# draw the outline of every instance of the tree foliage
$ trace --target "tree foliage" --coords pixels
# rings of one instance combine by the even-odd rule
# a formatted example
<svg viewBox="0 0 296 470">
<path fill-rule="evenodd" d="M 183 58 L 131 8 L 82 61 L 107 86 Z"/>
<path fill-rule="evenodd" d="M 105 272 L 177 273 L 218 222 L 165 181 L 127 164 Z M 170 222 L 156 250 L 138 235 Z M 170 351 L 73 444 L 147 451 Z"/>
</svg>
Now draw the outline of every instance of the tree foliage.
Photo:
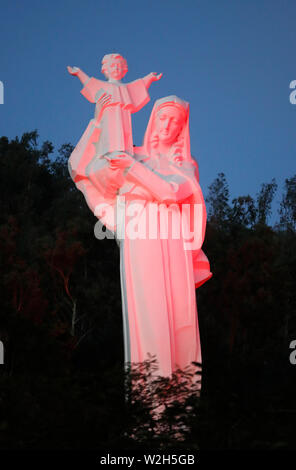
<svg viewBox="0 0 296 470">
<path fill-rule="evenodd" d="M 296 228 L 296 174 L 294 176 L 285 180 L 285 189 L 280 206 L 280 223 L 284 229 L 289 229 L 295 232 Z"/>
<path fill-rule="evenodd" d="M 123 365 L 123 341 L 118 248 L 114 240 L 96 240 L 93 233 L 96 221 L 69 177 L 66 163 L 73 147 L 67 143 L 56 152 L 49 140 L 38 147 L 38 135 L 35 131 L 9 141 L 6 137 L 0 138 L 0 292 L 1 296 L 0 339 L 5 344 L 5 363 L 0 370 L 0 449 L 35 449 L 158 448 L 228 449 L 251 448 L 295 448 L 294 418 L 296 409 L 294 386 L 294 370 L 289 361 L 289 343 L 296 338 L 296 307 L 295 284 L 296 272 L 295 199 L 296 176 L 287 179 L 280 207 L 280 222 L 273 227 L 268 226 L 276 185 L 275 179 L 261 187 L 255 200 L 250 195 L 238 197 L 230 202 L 228 184 L 224 174 L 220 173 L 209 188 L 207 199 L 209 215 L 204 249 L 210 259 L 213 279 L 196 291 L 203 357 L 202 388 L 201 395 L 190 388 L 181 373 L 174 376 L 171 381 L 153 375 L 153 361 L 142 364 L 125 375 Z M 135 379 L 138 385 L 131 390 L 126 383 Z"/>
</svg>

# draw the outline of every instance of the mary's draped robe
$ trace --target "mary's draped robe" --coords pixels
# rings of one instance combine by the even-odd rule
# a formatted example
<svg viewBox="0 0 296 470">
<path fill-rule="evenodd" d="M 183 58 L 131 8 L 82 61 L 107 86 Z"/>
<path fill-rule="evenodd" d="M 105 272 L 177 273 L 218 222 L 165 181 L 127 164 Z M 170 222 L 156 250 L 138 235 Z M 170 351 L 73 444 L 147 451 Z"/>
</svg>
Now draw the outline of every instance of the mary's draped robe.
<svg viewBox="0 0 296 470">
<path fill-rule="evenodd" d="M 154 158 L 143 157 L 135 153 L 136 162 L 125 176 L 125 182 L 114 199 L 102 199 L 101 192 L 92 195 L 96 201 L 108 203 L 111 214 L 108 227 L 115 232 L 120 240 L 120 267 L 124 331 L 125 363 L 138 363 L 148 358 L 148 354 L 155 356 L 159 367 L 157 374 L 169 377 L 177 368 L 185 369 L 193 362 L 201 362 L 201 355 L 195 289 L 211 277 L 207 258 L 201 249 L 205 231 L 206 213 L 204 201 L 196 173 L 196 165 L 184 161 L 181 167 L 165 158 L 159 161 Z M 86 198 L 91 198 L 89 191 L 95 191 L 96 181 L 111 175 L 113 170 L 103 167 L 98 169 L 95 158 L 88 170 L 91 180 L 80 181 L 77 186 L 84 192 Z M 182 202 L 192 209 L 197 203 L 200 222 L 194 226 L 201 232 L 195 235 L 199 243 L 191 249 L 184 249 L 184 243 L 188 242 L 188 232 L 193 233 L 194 220 L 186 215 L 182 219 L 181 211 L 177 214 Z M 116 218 L 116 201 L 120 215 Z M 184 222 L 188 231 L 181 229 Z M 162 224 L 167 222 L 167 232 Z M 179 238 L 175 239 L 177 233 L 181 234 Z M 162 240 L 160 233 L 165 234 Z"/>
<path fill-rule="evenodd" d="M 146 360 L 149 355 L 155 356 L 158 364 L 157 375 L 170 376 L 178 368 L 183 369 L 189 367 L 193 361 L 201 363 L 201 353 L 195 291 L 196 287 L 202 285 L 211 275 L 208 259 L 201 249 L 205 234 L 206 220 L 206 209 L 201 189 L 198 181 L 197 166 L 190 154 L 188 115 L 188 108 L 185 103 L 186 119 L 177 143 L 183 156 L 179 163 L 172 156 L 159 156 L 151 146 L 156 112 L 159 106 L 165 103 L 184 103 L 175 96 L 158 100 L 154 106 L 145 136 L 143 148 L 134 149 L 135 162 L 127 171 L 111 169 L 103 157 L 94 157 L 81 172 L 81 176 L 76 181 L 77 188 L 82 191 L 91 210 L 100 218 L 104 215 L 103 221 L 109 229 L 114 231 L 120 242 L 120 265 L 124 334 L 125 363 L 137 363 Z M 174 217 L 184 203 L 191 210 L 183 217 Z M 166 237 L 161 236 L 161 225 L 165 220 L 174 221 L 172 226 L 168 221 Z M 188 232 L 194 233 L 197 243 L 188 248 Z M 149 213 L 154 213 L 152 232 L 154 236 L 149 232 L 150 222 Z M 120 217 L 116 217 L 116 205 L 120 210 Z M 194 210 L 194 206 L 198 206 L 197 219 Z M 105 207 L 103 213 L 97 209 L 101 206 Z M 176 238 L 175 234 L 178 227 L 180 236 Z M 116 185 L 120 180 L 119 189 Z"/>
<path fill-rule="evenodd" d="M 208 260 L 200 248 L 204 238 L 206 215 L 202 193 L 196 178 L 194 166 L 186 163 L 183 170 L 164 158 L 160 161 L 149 158 L 142 160 L 140 156 L 139 161 L 133 165 L 126 177 L 128 181 L 119 192 L 125 199 L 124 239 L 120 241 L 121 259 L 121 278 L 125 343 L 125 362 L 143 362 L 149 355 L 154 355 L 158 362 L 158 375 L 169 376 L 178 368 L 183 369 L 191 365 L 192 361 L 201 363 L 201 353 L 195 291 L 197 287 L 211 277 Z M 190 229 L 190 221 L 186 215 L 182 219 L 181 202 L 193 207 L 196 203 L 199 208 L 198 216 L 202 219 L 199 224 L 198 245 L 190 249 L 184 249 Z M 129 228 L 135 228 L 139 236 L 135 239 L 131 238 L 132 232 Z M 149 238 L 149 226 L 152 222 L 150 233 L 154 233 L 155 239 Z M 184 234 L 181 226 L 184 222 L 188 229 Z M 117 227 L 117 231 L 123 232 L 122 227 Z M 180 224 L 179 231 L 176 224 Z M 180 237 L 175 238 L 179 232 Z M 165 236 L 162 240 L 161 233 Z"/>
</svg>

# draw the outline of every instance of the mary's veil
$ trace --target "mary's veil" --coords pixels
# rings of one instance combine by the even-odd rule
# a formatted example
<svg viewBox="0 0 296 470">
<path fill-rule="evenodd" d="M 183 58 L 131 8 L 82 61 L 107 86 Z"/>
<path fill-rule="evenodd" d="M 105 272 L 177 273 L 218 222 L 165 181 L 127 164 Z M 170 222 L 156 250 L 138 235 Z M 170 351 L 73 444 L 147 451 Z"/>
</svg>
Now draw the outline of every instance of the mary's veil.
<svg viewBox="0 0 296 470">
<path fill-rule="evenodd" d="M 146 155 L 151 155 L 151 151 L 158 145 L 158 139 L 157 134 L 155 131 L 155 124 L 157 112 L 164 107 L 171 106 L 178 108 L 183 113 L 185 122 L 179 135 L 176 141 L 172 147 L 172 153 L 179 151 L 182 155 L 183 159 L 190 162 L 192 159 L 190 151 L 189 117 L 189 103 L 174 95 L 172 95 L 157 100 L 153 107 L 143 140 L 143 150 Z"/>
<path fill-rule="evenodd" d="M 188 177 L 191 182 L 193 191 L 193 204 L 204 204 L 203 227 L 203 232 L 205 232 L 206 218 L 206 211 L 202 194 L 200 187 L 198 183 L 199 179 L 198 165 L 191 155 L 190 148 L 189 117 L 189 103 L 174 95 L 172 95 L 157 100 L 153 107 L 144 137 L 143 144 L 140 152 L 147 156 L 151 155 L 158 145 L 158 138 L 155 123 L 157 112 L 162 108 L 168 106 L 174 106 L 181 110 L 184 114 L 185 122 L 180 133 L 177 138 L 176 142 L 173 144 L 168 156 L 174 167 L 174 171 L 179 174 Z M 195 284 L 197 288 L 212 277 L 209 262 L 204 252 L 200 248 L 193 251 L 193 265 Z M 180 155 L 182 160 L 175 164 L 174 157 Z"/>
</svg>

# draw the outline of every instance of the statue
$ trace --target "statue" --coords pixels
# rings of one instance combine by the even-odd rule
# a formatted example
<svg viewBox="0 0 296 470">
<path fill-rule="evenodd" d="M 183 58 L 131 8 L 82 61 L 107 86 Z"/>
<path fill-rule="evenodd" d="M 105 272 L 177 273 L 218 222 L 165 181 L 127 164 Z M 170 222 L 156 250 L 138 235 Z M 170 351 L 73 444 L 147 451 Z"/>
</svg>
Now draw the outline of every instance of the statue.
<svg viewBox="0 0 296 470">
<path fill-rule="evenodd" d="M 131 114 L 140 110 L 149 100 L 148 90 L 153 81 L 159 80 L 163 74 L 151 73 L 143 78 L 127 84 L 120 83 L 128 70 L 127 62 L 120 54 L 114 53 L 105 55 L 102 60 L 102 71 L 109 81 L 104 81 L 89 77 L 77 67 L 68 67 L 68 71 L 72 76 L 77 76 L 83 85 L 82 94 L 90 103 L 96 103 L 95 116 L 89 123 L 71 157 L 70 172 L 74 181 L 78 181 L 80 177 L 84 175 L 83 170 L 94 156 L 103 156 L 115 151 L 125 151 L 133 154 Z"/>
<path fill-rule="evenodd" d="M 169 377 L 176 369 L 189 369 L 193 362 L 201 363 L 201 354 L 195 290 L 212 276 L 207 258 L 201 249 L 205 234 L 206 220 L 206 208 L 199 183 L 198 168 L 190 153 L 189 118 L 189 104 L 176 96 L 168 96 L 155 102 L 145 134 L 142 147 L 123 148 L 126 144 L 117 149 L 100 141 L 105 131 L 97 134 L 98 142 L 88 137 L 84 140 L 97 144 L 92 148 L 87 144 L 74 150 L 69 162 L 70 173 L 78 189 L 82 191 L 89 207 L 98 218 L 102 219 L 106 226 L 116 234 L 120 248 L 120 266 L 125 354 L 125 363 L 139 363 L 147 359 L 149 355 L 155 356 L 158 364 L 156 375 Z M 100 95 L 99 101 L 102 108 L 108 103 L 101 115 L 102 124 L 109 106 L 118 106 L 118 97 L 111 88 L 104 96 Z M 117 132 L 115 115 L 108 115 L 111 135 Z M 143 91 L 143 100 L 138 100 L 139 107 L 145 100 Z"/>
</svg>

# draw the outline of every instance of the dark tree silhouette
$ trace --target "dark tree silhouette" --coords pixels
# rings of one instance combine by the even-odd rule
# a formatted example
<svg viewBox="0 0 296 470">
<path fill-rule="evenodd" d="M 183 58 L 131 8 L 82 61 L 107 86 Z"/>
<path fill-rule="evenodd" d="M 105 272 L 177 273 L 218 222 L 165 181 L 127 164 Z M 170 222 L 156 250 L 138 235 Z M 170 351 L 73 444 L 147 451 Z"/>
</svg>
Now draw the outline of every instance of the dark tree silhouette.
<svg viewBox="0 0 296 470">
<path fill-rule="evenodd" d="M 5 363 L 0 369 L 0 449 L 141 449 L 145 448 L 214 449 L 264 449 L 295 448 L 295 370 L 289 361 L 290 342 L 296 338 L 296 304 L 295 285 L 296 271 L 295 198 L 296 176 L 287 179 L 279 211 L 280 221 L 273 227 L 268 225 L 276 184 L 275 180 L 261 187 L 255 200 L 249 196 L 239 196 L 230 203 L 228 184 L 224 174 L 220 173 L 210 186 L 207 198 L 209 215 L 204 249 L 210 259 L 213 278 L 197 291 L 203 362 L 201 396 L 189 387 L 183 370 L 169 380 L 152 376 L 153 360 L 136 366 L 125 375 L 123 363 L 123 341 L 118 248 L 114 240 L 97 240 L 93 234 L 96 221 L 68 174 L 67 161 L 73 147 L 67 143 L 56 152 L 49 140 L 38 146 L 38 132 L 32 131 L 10 141 L 5 137 L 0 138 L 0 289 L 1 299 L 0 322 L 0 339 L 5 345 Z M 138 385 L 131 390 L 126 385 L 135 379 Z"/>
</svg>

